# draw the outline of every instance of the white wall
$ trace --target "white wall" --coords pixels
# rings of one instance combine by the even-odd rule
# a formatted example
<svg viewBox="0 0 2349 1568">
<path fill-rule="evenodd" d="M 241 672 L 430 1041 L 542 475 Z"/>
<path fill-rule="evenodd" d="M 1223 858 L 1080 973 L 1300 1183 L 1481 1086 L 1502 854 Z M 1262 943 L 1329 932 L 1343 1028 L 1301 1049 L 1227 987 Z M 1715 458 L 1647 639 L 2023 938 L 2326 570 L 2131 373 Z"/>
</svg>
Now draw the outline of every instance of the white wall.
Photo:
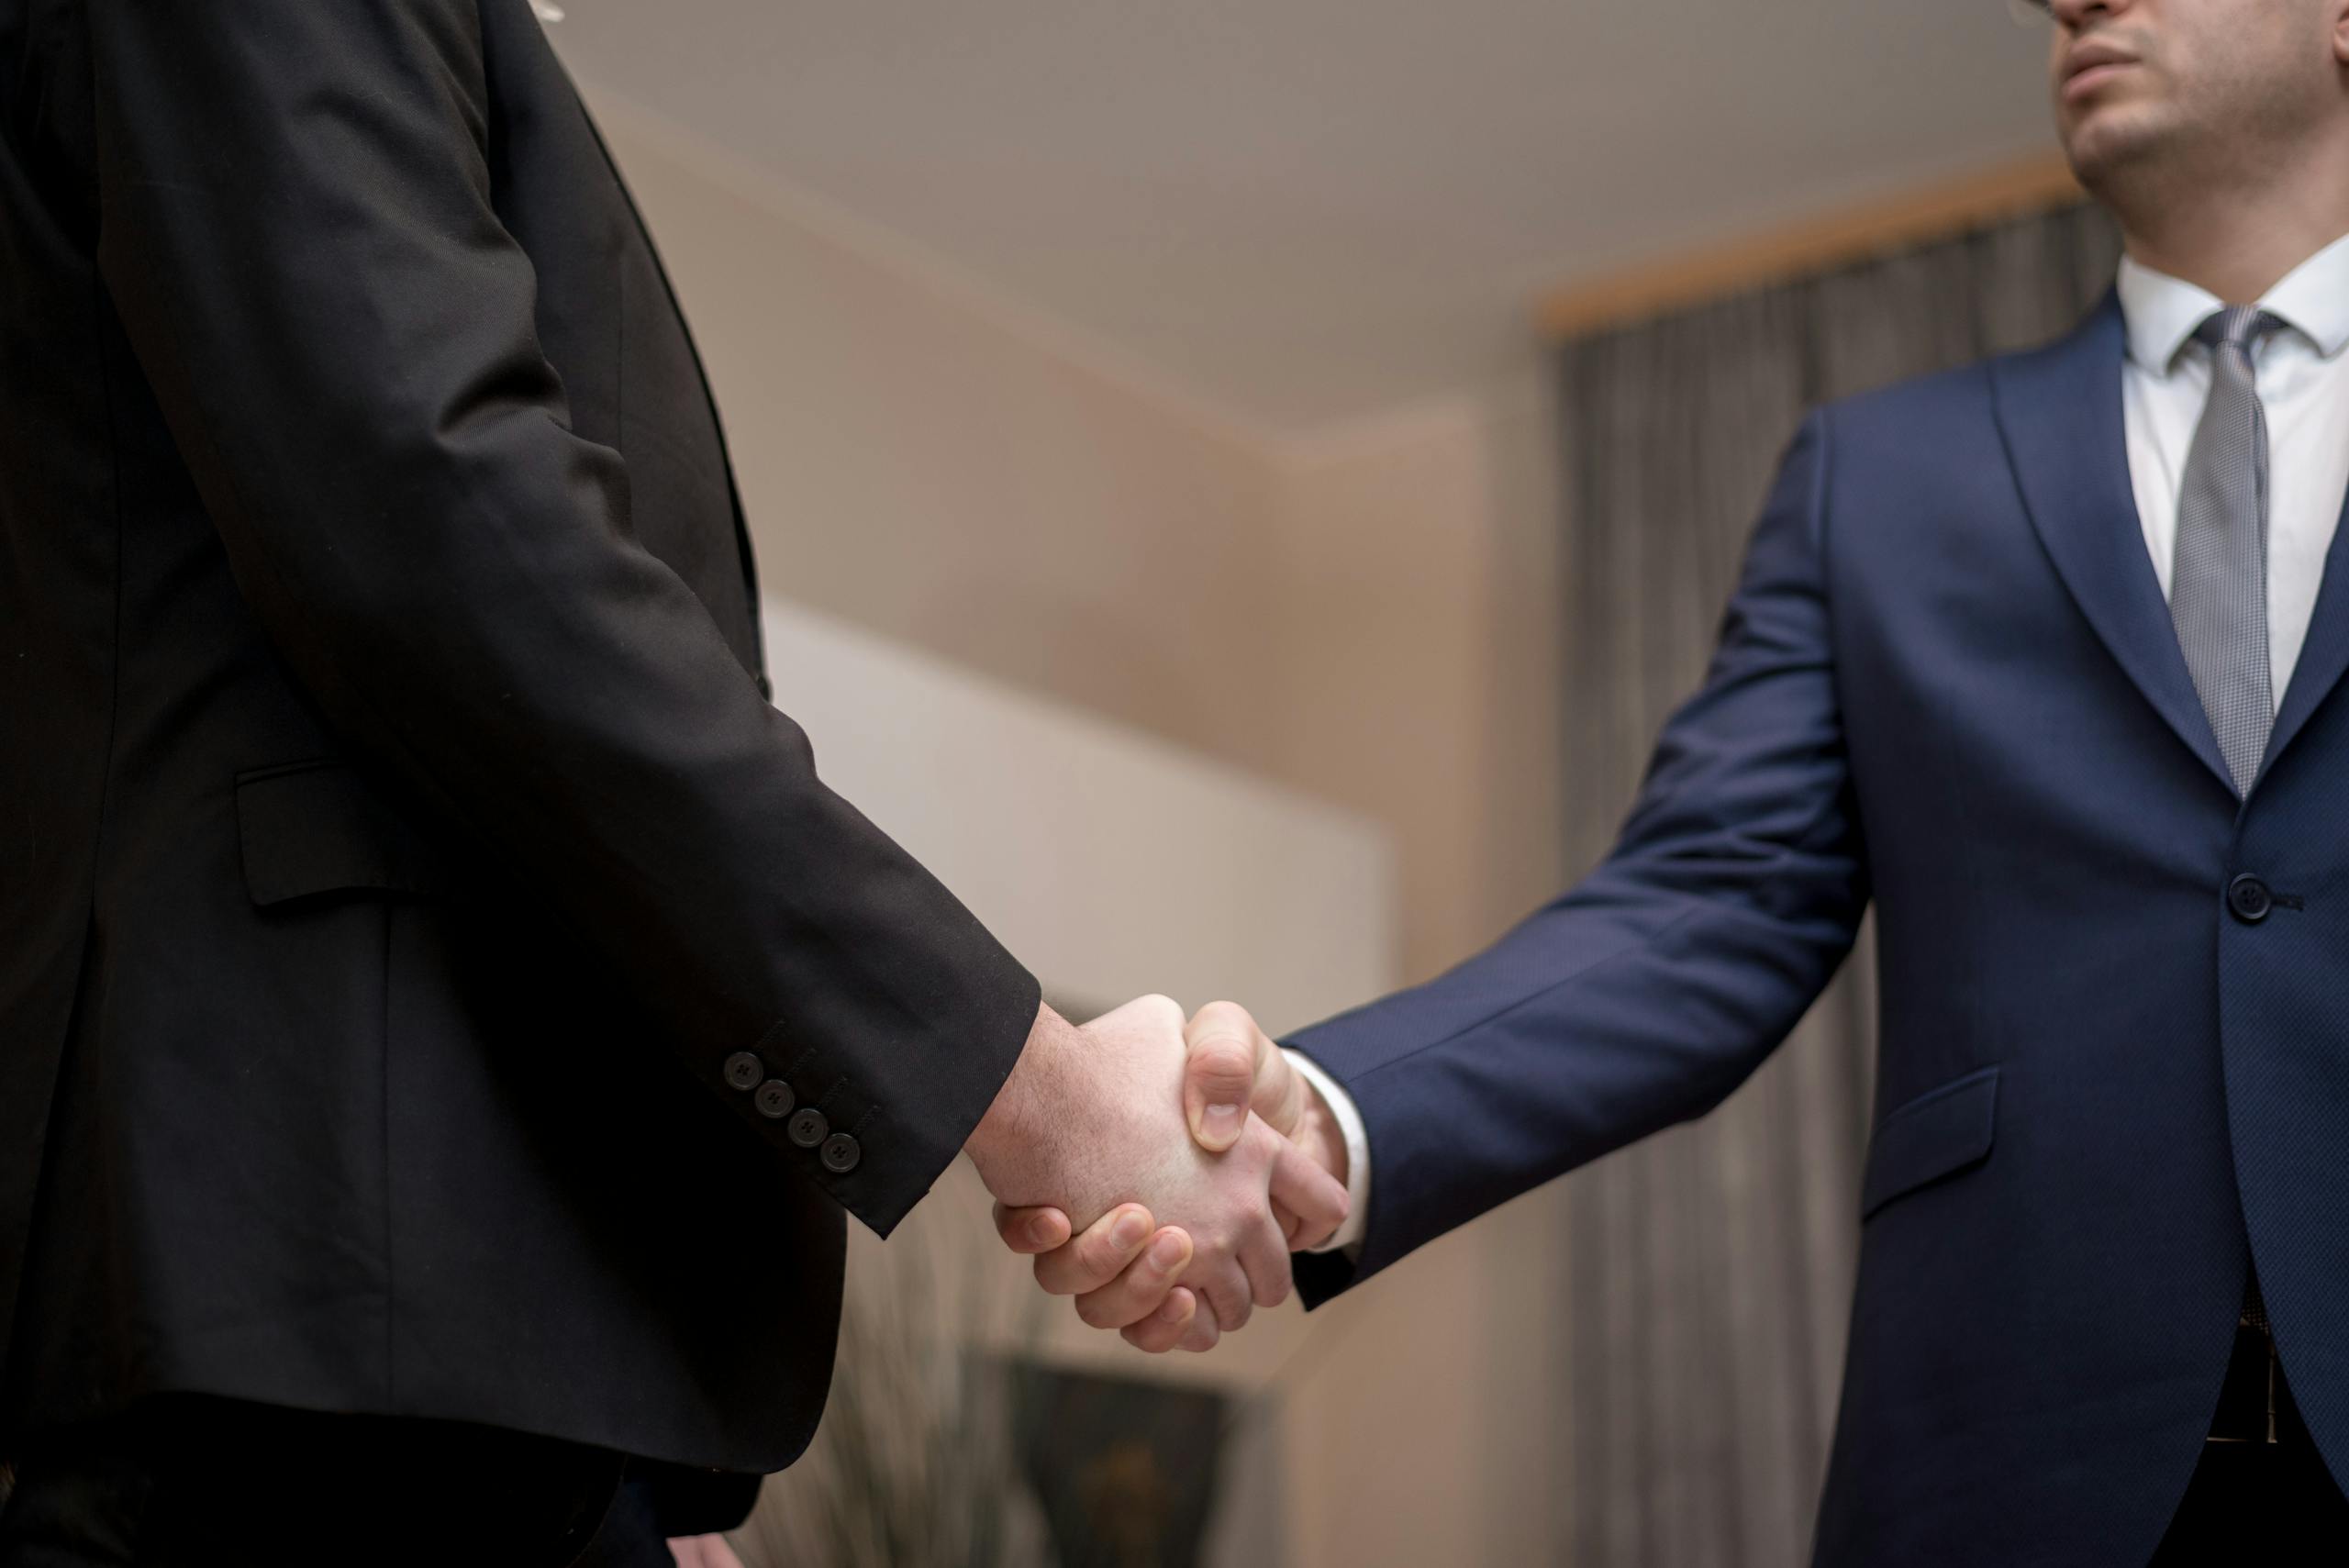
<svg viewBox="0 0 2349 1568">
<path fill-rule="evenodd" d="M 926 864 L 1037 973 L 1051 996 L 1104 1006 L 1157 989 L 1193 1007 L 1225 993 L 1247 996 L 1275 1029 L 1309 1021 L 1390 986 L 1397 883 L 1389 833 L 1371 822 L 1081 711 L 1042 699 L 805 609 L 770 599 L 763 613 L 775 702 L 808 732 L 822 777 Z M 885 1246 L 852 1226 L 849 1312 L 871 1332 L 896 1334 L 896 1354 L 919 1354 L 921 1342 L 965 1342 L 1125 1375 L 1206 1382 L 1243 1401 L 1272 1390 L 1274 1421 L 1252 1424 L 1232 1448 L 1225 1479 L 1240 1501 L 1226 1516 L 1230 1564 L 1291 1560 L 1294 1510 L 1286 1497 L 1245 1483 L 1296 1463 L 1296 1419 L 1276 1382 L 1308 1335 L 1297 1304 L 1262 1315 L 1211 1358 L 1148 1358 L 1038 1296 L 1023 1263 L 996 1245 L 985 1192 L 961 1161 Z M 836 1423 L 797 1473 L 770 1485 L 762 1522 L 780 1536 L 842 1467 Z M 870 1362 L 844 1375 L 845 1398 L 859 1395 Z"/>
<path fill-rule="evenodd" d="M 1225 995 L 1242 996 L 1272 1029 L 1303 1025 L 1391 986 L 1397 891 L 1391 834 L 1372 820 L 1078 709 L 1057 704 L 776 598 L 763 615 L 774 701 L 809 733 L 822 777 L 936 873 L 1042 982 L 1049 995 L 1105 1009 L 1148 992 L 1167 993 L 1190 1010 Z"/>
<path fill-rule="evenodd" d="M 1279 470 L 1269 450 L 1210 415 L 1072 357 L 1026 320 L 985 308 L 914 261 L 877 255 L 726 153 L 592 90 L 588 95 L 661 250 L 716 389 L 766 591 L 1028 689 L 1147 729 L 1206 755 L 1252 767 L 1279 733 L 1270 692 L 1279 586 L 1268 566 Z"/>
</svg>

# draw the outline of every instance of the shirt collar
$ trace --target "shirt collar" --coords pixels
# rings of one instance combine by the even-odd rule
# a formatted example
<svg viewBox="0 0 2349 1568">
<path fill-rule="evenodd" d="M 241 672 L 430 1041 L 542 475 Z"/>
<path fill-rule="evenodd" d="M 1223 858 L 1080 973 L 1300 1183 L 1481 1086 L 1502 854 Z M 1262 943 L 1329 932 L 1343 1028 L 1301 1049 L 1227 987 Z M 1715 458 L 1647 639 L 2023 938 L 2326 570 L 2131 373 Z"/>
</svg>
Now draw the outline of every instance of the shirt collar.
<svg viewBox="0 0 2349 1568">
<path fill-rule="evenodd" d="M 2224 304 L 2197 285 L 2154 270 L 2124 255 L 2120 266 L 2117 286 L 2127 328 L 2130 357 L 2142 367 L 2165 374 L 2200 323 Z M 2271 288 L 2257 304 L 2310 339 L 2322 358 L 2332 359 L 2349 347 L 2349 236 L 2343 236 L 2306 260 Z"/>
</svg>

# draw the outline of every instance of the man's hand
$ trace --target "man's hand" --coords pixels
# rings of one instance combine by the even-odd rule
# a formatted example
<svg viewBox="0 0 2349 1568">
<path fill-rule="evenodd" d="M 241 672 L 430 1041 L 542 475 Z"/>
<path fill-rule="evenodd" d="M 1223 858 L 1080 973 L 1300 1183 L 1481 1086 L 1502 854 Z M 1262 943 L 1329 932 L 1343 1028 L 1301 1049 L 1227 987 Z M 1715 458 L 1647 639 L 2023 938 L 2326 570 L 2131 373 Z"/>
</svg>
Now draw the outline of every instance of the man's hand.
<svg viewBox="0 0 2349 1568">
<path fill-rule="evenodd" d="M 1011 1209 L 997 1203 L 994 1217 L 1004 1243 L 1014 1252 L 1036 1256 L 1035 1273 L 1039 1284 L 1050 1294 L 1074 1296 L 1077 1314 L 1089 1327 L 1118 1329 L 1128 1342 L 1154 1353 L 1180 1347 L 1198 1351 L 1213 1348 L 1221 1332 L 1213 1313 L 1199 1311 L 1196 1293 L 1176 1284 L 1192 1258 L 1192 1239 L 1179 1228 L 1153 1229 L 1150 1212 L 1138 1205 L 1121 1205 L 1073 1240 L 1066 1216 L 1054 1207 Z"/>
<path fill-rule="evenodd" d="M 1187 1023 L 1185 1102 L 1196 1141 L 1210 1150 L 1228 1148 L 1250 1111 L 1294 1143 L 1343 1188 L 1350 1174 L 1346 1145 L 1327 1105 L 1243 1006 L 1220 1000 L 1200 1009 Z M 1325 1225 L 1290 1210 L 1282 1218 L 1293 1251 L 1321 1245 L 1344 1219 L 1343 1211 Z"/>
<path fill-rule="evenodd" d="M 1186 1027 L 1183 1099 L 1195 1140 L 1205 1150 L 1227 1150 L 1251 1127 L 1261 1125 L 1283 1135 L 1337 1187 L 1341 1201 L 1330 1206 L 1327 1188 L 1307 1188 L 1310 1202 L 1289 1203 L 1275 1190 L 1274 1216 L 1292 1250 L 1320 1245 L 1342 1224 L 1346 1211 L 1342 1195 L 1348 1167 L 1344 1141 L 1324 1102 L 1241 1006 L 1219 1001 L 1195 1015 Z M 1151 1351 L 1210 1349 L 1220 1336 L 1214 1314 L 1199 1312 L 1160 1259 L 1173 1257 L 1179 1230 L 1170 1227 L 1151 1235 L 1147 1212 L 1113 1211 L 1073 1239 L 1067 1215 L 1052 1207 L 1015 1208 L 999 1203 L 995 1213 L 999 1232 L 1012 1251 L 1038 1255 L 1036 1273 L 1044 1288 L 1078 1296 L 1078 1315 L 1094 1327 L 1118 1327 L 1129 1342 Z"/>
<path fill-rule="evenodd" d="M 1253 1305 L 1276 1305 L 1289 1294 L 1288 1245 L 1301 1216 L 1323 1236 L 1343 1220 L 1344 1186 L 1259 1118 L 1245 1117 L 1219 1151 L 1206 1150 L 1186 1136 L 1182 1120 L 1186 1058 L 1182 1011 L 1165 997 L 1140 998 L 1079 1030 L 1044 1008 L 1019 1064 L 966 1147 L 991 1193 L 1008 1208 L 1046 1205 L 1088 1227 L 1089 1253 L 1039 1258 L 1039 1282 L 1088 1297 L 1087 1320 L 1127 1329 L 1165 1307 L 1175 1278 L 1205 1306 L 1189 1322 L 1211 1316 L 1219 1332 L 1244 1325 Z M 1136 1278 L 1101 1280 L 1097 1267 L 1108 1255 L 1129 1255 L 1153 1229 L 1150 1214 L 1113 1215 L 1121 1201 L 1138 1198 L 1186 1236 L 1189 1260 L 1153 1263 L 1153 1252 L 1119 1265 Z M 1033 1238 L 1032 1218 L 1019 1233 Z"/>
</svg>

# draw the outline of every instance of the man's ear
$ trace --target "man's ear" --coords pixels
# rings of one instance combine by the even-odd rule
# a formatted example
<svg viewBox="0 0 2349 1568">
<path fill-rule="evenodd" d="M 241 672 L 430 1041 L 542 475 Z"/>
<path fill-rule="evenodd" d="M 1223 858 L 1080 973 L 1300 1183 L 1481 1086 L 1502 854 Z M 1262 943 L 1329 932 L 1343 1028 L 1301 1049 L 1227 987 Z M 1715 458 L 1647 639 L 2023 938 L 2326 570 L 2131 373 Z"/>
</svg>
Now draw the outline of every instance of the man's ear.
<svg viewBox="0 0 2349 1568">
<path fill-rule="evenodd" d="M 2337 64 L 2349 68 L 2349 0 L 2328 0 L 2331 26 L 2331 35 Z"/>
</svg>

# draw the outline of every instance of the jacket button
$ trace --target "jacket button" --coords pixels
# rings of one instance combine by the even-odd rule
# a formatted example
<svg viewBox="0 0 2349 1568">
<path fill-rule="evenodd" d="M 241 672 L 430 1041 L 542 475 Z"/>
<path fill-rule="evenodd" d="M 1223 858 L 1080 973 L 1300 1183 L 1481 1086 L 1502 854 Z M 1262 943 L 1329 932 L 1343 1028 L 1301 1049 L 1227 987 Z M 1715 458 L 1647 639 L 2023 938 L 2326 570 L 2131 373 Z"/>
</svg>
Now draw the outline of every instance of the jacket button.
<svg viewBox="0 0 2349 1568">
<path fill-rule="evenodd" d="M 779 1079 L 769 1079 L 760 1085 L 754 1096 L 754 1106 L 762 1116 L 774 1119 L 780 1119 L 790 1115 L 796 1106 L 796 1096 L 788 1083 Z"/>
<path fill-rule="evenodd" d="M 740 1051 L 727 1058 L 723 1070 L 726 1082 L 736 1090 L 748 1091 L 755 1088 L 765 1076 L 763 1065 L 759 1057 L 749 1051 Z"/>
<path fill-rule="evenodd" d="M 822 1112 L 811 1106 L 800 1110 L 791 1118 L 787 1125 L 787 1135 L 791 1142 L 803 1149 L 814 1149 L 824 1142 L 829 1132 L 829 1122 Z"/>
<path fill-rule="evenodd" d="M 819 1159 L 825 1169 L 836 1174 L 846 1174 L 854 1169 L 861 1160 L 861 1148 L 856 1139 L 847 1132 L 832 1134 L 822 1145 Z"/>
<path fill-rule="evenodd" d="M 2228 886 L 2227 899 L 2230 909 L 2238 919 L 2246 924 L 2255 924 L 2265 919 L 2273 906 L 2273 897 L 2270 889 L 2259 877 L 2247 873 L 2236 876 Z"/>
</svg>

